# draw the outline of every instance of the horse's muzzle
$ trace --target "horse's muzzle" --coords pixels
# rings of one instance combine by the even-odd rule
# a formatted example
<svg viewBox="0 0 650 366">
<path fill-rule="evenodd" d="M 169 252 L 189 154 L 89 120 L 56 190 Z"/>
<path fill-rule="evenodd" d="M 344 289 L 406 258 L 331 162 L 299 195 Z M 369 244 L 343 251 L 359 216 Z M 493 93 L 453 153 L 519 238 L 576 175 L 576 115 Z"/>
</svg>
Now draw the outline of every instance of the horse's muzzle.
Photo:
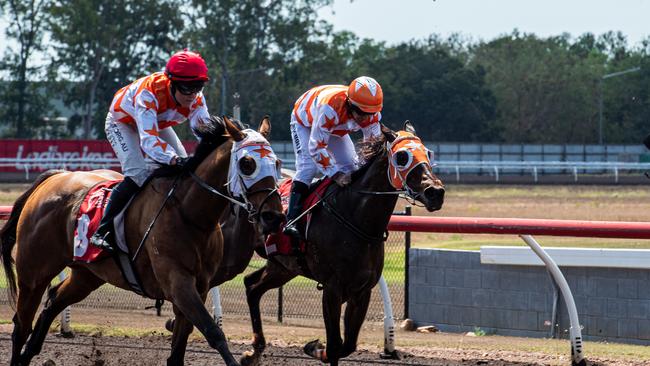
<svg viewBox="0 0 650 366">
<path fill-rule="evenodd" d="M 283 213 L 276 211 L 264 211 L 260 213 L 260 221 L 262 232 L 265 235 L 278 232 L 282 223 L 286 221 L 286 217 Z"/>
<path fill-rule="evenodd" d="M 441 209 L 444 201 L 445 189 L 440 187 L 428 187 L 423 191 L 424 202 L 426 209 L 430 212 L 436 211 Z"/>
</svg>

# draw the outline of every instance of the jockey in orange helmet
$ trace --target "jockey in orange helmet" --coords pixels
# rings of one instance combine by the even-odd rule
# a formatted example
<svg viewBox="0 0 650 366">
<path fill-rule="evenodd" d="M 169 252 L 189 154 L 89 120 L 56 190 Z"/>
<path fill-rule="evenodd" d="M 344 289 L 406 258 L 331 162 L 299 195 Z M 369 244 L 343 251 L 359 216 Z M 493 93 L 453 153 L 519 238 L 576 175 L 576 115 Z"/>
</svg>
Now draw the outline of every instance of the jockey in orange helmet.
<svg viewBox="0 0 650 366">
<path fill-rule="evenodd" d="M 306 92 L 296 101 L 291 117 L 291 133 L 296 159 L 296 173 L 292 185 L 287 219 L 291 221 L 299 215 L 304 197 L 312 180 L 319 171 L 324 175 L 332 178 L 340 187 L 350 183 L 350 174 L 357 168 L 357 158 L 352 140 L 348 134 L 351 132 L 361 130 L 365 139 L 381 135 L 379 123 L 383 104 L 383 92 L 381 86 L 372 77 L 362 76 L 352 81 L 349 86 L 341 85 L 328 85 L 315 87 Z M 295 237 L 300 236 L 294 226 L 287 226 L 284 232 Z"/>
<path fill-rule="evenodd" d="M 176 53 L 169 59 L 164 72 L 157 72 L 139 79 L 117 91 L 112 102 L 106 118 L 105 129 L 107 137 L 121 165 L 125 179 L 114 188 L 97 231 L 90 240 L 94 245 L 111 249 L 104 239 L 110 229 L 113 219 L 124 207 L 133 195 L 146 181 L 152 172 L 159 164 L 174 165 L 183 165 L 187 158 L 187 154 L 181 142 L 171 127 L 189 119 L 192 130 L 197 129 L 209 120 L 209 116 L 202 90 L 208 79 L 208 69 L 204 60 L 198 53 L 185 50 Z"/>
</svg>

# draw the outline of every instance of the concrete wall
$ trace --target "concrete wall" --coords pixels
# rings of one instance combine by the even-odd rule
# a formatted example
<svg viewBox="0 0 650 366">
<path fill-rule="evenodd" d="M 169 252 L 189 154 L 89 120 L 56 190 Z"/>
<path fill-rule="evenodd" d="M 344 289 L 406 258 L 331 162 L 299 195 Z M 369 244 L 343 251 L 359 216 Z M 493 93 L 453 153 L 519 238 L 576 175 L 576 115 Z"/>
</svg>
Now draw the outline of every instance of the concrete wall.
<svg viewBox="0 0 650 366">
<path fill-rule="evenodd" d="M 434 324 L 444 331 L 457 332 L 472 331 L 477 327 L 494 334 L 537 337 L 549 337 L 551 333 L 551 323 L 555 289 L 551 278 L 543 267 L 511 266 L 481 264 L 479 251 L 460 251 L 429 249 L 410 249 L 409 317 L 419 325 Z M 576 302 L 580 322 L 583 326 L 582 335 L 585 340 L 601 340 L 650 345 L 650 271 L 644 270 L 593 268 L 561 268 L 568 282 Z M 564 302 L 560 301 L 557 313 L 558 334 L 563 337 L 568 336 L 569 320 Z"/>
</svg>

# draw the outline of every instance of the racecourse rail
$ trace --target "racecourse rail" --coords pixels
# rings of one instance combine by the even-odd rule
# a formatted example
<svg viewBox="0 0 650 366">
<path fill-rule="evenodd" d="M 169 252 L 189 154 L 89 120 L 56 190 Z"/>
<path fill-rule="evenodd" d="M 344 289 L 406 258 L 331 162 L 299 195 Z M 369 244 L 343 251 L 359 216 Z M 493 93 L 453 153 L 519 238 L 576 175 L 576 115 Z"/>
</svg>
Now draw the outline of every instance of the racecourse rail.
<svg viewBox="0 0 650 366">
<path fill-rule="evenodd" d="M 394 231 L 490 234 L 510 234 L 519 235 L 543 261 L 559 287 L 566 301 L 571 323 L 570 331 L 572 358 L 572 365 L 585 365 L 586 361 L 582 351 L 582 341 L 581 332 L 574 300 L 565 278 L 552 258 L 542 249 L 531 235 L 587 237 L 636 239 L 650 239 L 650 222 L 616 222 L 596 221 L 529 219 L 500 218 L 442 217 L 431 217 L 401 216 L 393 215 L 387 229 Z M 5 220 L 9 217 L 12 206 L 0 206 L 0 220 Z"/>
<path fill-rule="evenodd" d="M 539 175 L 548 174 L 559 174 L 572 175 L 574 182 L 578 181 L 579 174 L 611 174 L 614 178 L 614 182 L 618 184 L 620 174 L 630 174 L 642 176 L 643 172 L 650 171 L 650 162 L 600 161 L 548 161 L 468 160 L 436 160 L 433 172 L 454 174 L 458 183 L 462 174 L 468 173 L 473 174 L 479 173 L 493 175 L 495 182 L 499 182 L 502 175 L 515 174 L 530 174 L 535 182 L 539 182 Z M 24 171 L 26 181 L 30 179 L 30 172 L 41 172 L 48 169 L 65 169 L 76 170 L 81 168 L 86 169 L 109 169 L 121 167 L 117 158 L 14 158 L 0 157 L 0 168 L 11 168 L 17 171 Z M 292 166 L 295 162 L 293 153 L 285 153 L 278 153 L 285 166 Z"/>
</svg>

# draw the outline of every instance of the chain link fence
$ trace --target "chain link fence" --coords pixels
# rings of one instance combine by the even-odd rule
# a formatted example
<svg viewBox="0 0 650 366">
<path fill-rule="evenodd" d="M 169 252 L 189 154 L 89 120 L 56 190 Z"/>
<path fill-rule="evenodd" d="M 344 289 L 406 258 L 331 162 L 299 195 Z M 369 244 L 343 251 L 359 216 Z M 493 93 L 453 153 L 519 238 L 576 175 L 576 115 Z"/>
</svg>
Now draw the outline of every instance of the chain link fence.
<svg viewBox="0 0 650 366">
<path fill-rule="evenodd" d="M 309 319 L 322 319 L 321 291 L 317 290 L 317 282 L 298 276 L 281 288 L 268 291 L 264 296 L 261 303 L 261 311 L 263 316 L 277 317 L 280 322 L 286 318 Z M 406 255 L 410 241 L 410 233 L 400 232 L 391 232 L 385 244 L 385 261 L 383 275 L 388 285 L 395 319 L 406 318 L 405 309 L 407 298 Z M 95 291 L 82 301 L 72 306 L 73 319 L 75 307 L 102 309 L 137 310 L 154 309 L 154 300 L 142 297 L 134 293 L 106 284 Z M 249 316 L 243 280 L 244 276 L 263 266 L 265 260 L 255 255 L 244 273 L 219 287 L 224 316 L 232 315 Z M 366 320 L 380 321 L 384 317 L 382 301 L 378 286 L 374 287 Z M 4 271 L 0 271 L 0 305 L 8 306 L 7 284 Z M 171 305 L 167 302 L 162 306 L 161 315 L 172 316 Z M 209 295 L 206 305 L 210 310 L 213 306 L 212 300 Z M 395 212 L 399 215 L 411 214 L 408 206 L 405 212 Z M 54 279 L 52 283 L 57 283 L 59 279 Z"/>
</svg>

